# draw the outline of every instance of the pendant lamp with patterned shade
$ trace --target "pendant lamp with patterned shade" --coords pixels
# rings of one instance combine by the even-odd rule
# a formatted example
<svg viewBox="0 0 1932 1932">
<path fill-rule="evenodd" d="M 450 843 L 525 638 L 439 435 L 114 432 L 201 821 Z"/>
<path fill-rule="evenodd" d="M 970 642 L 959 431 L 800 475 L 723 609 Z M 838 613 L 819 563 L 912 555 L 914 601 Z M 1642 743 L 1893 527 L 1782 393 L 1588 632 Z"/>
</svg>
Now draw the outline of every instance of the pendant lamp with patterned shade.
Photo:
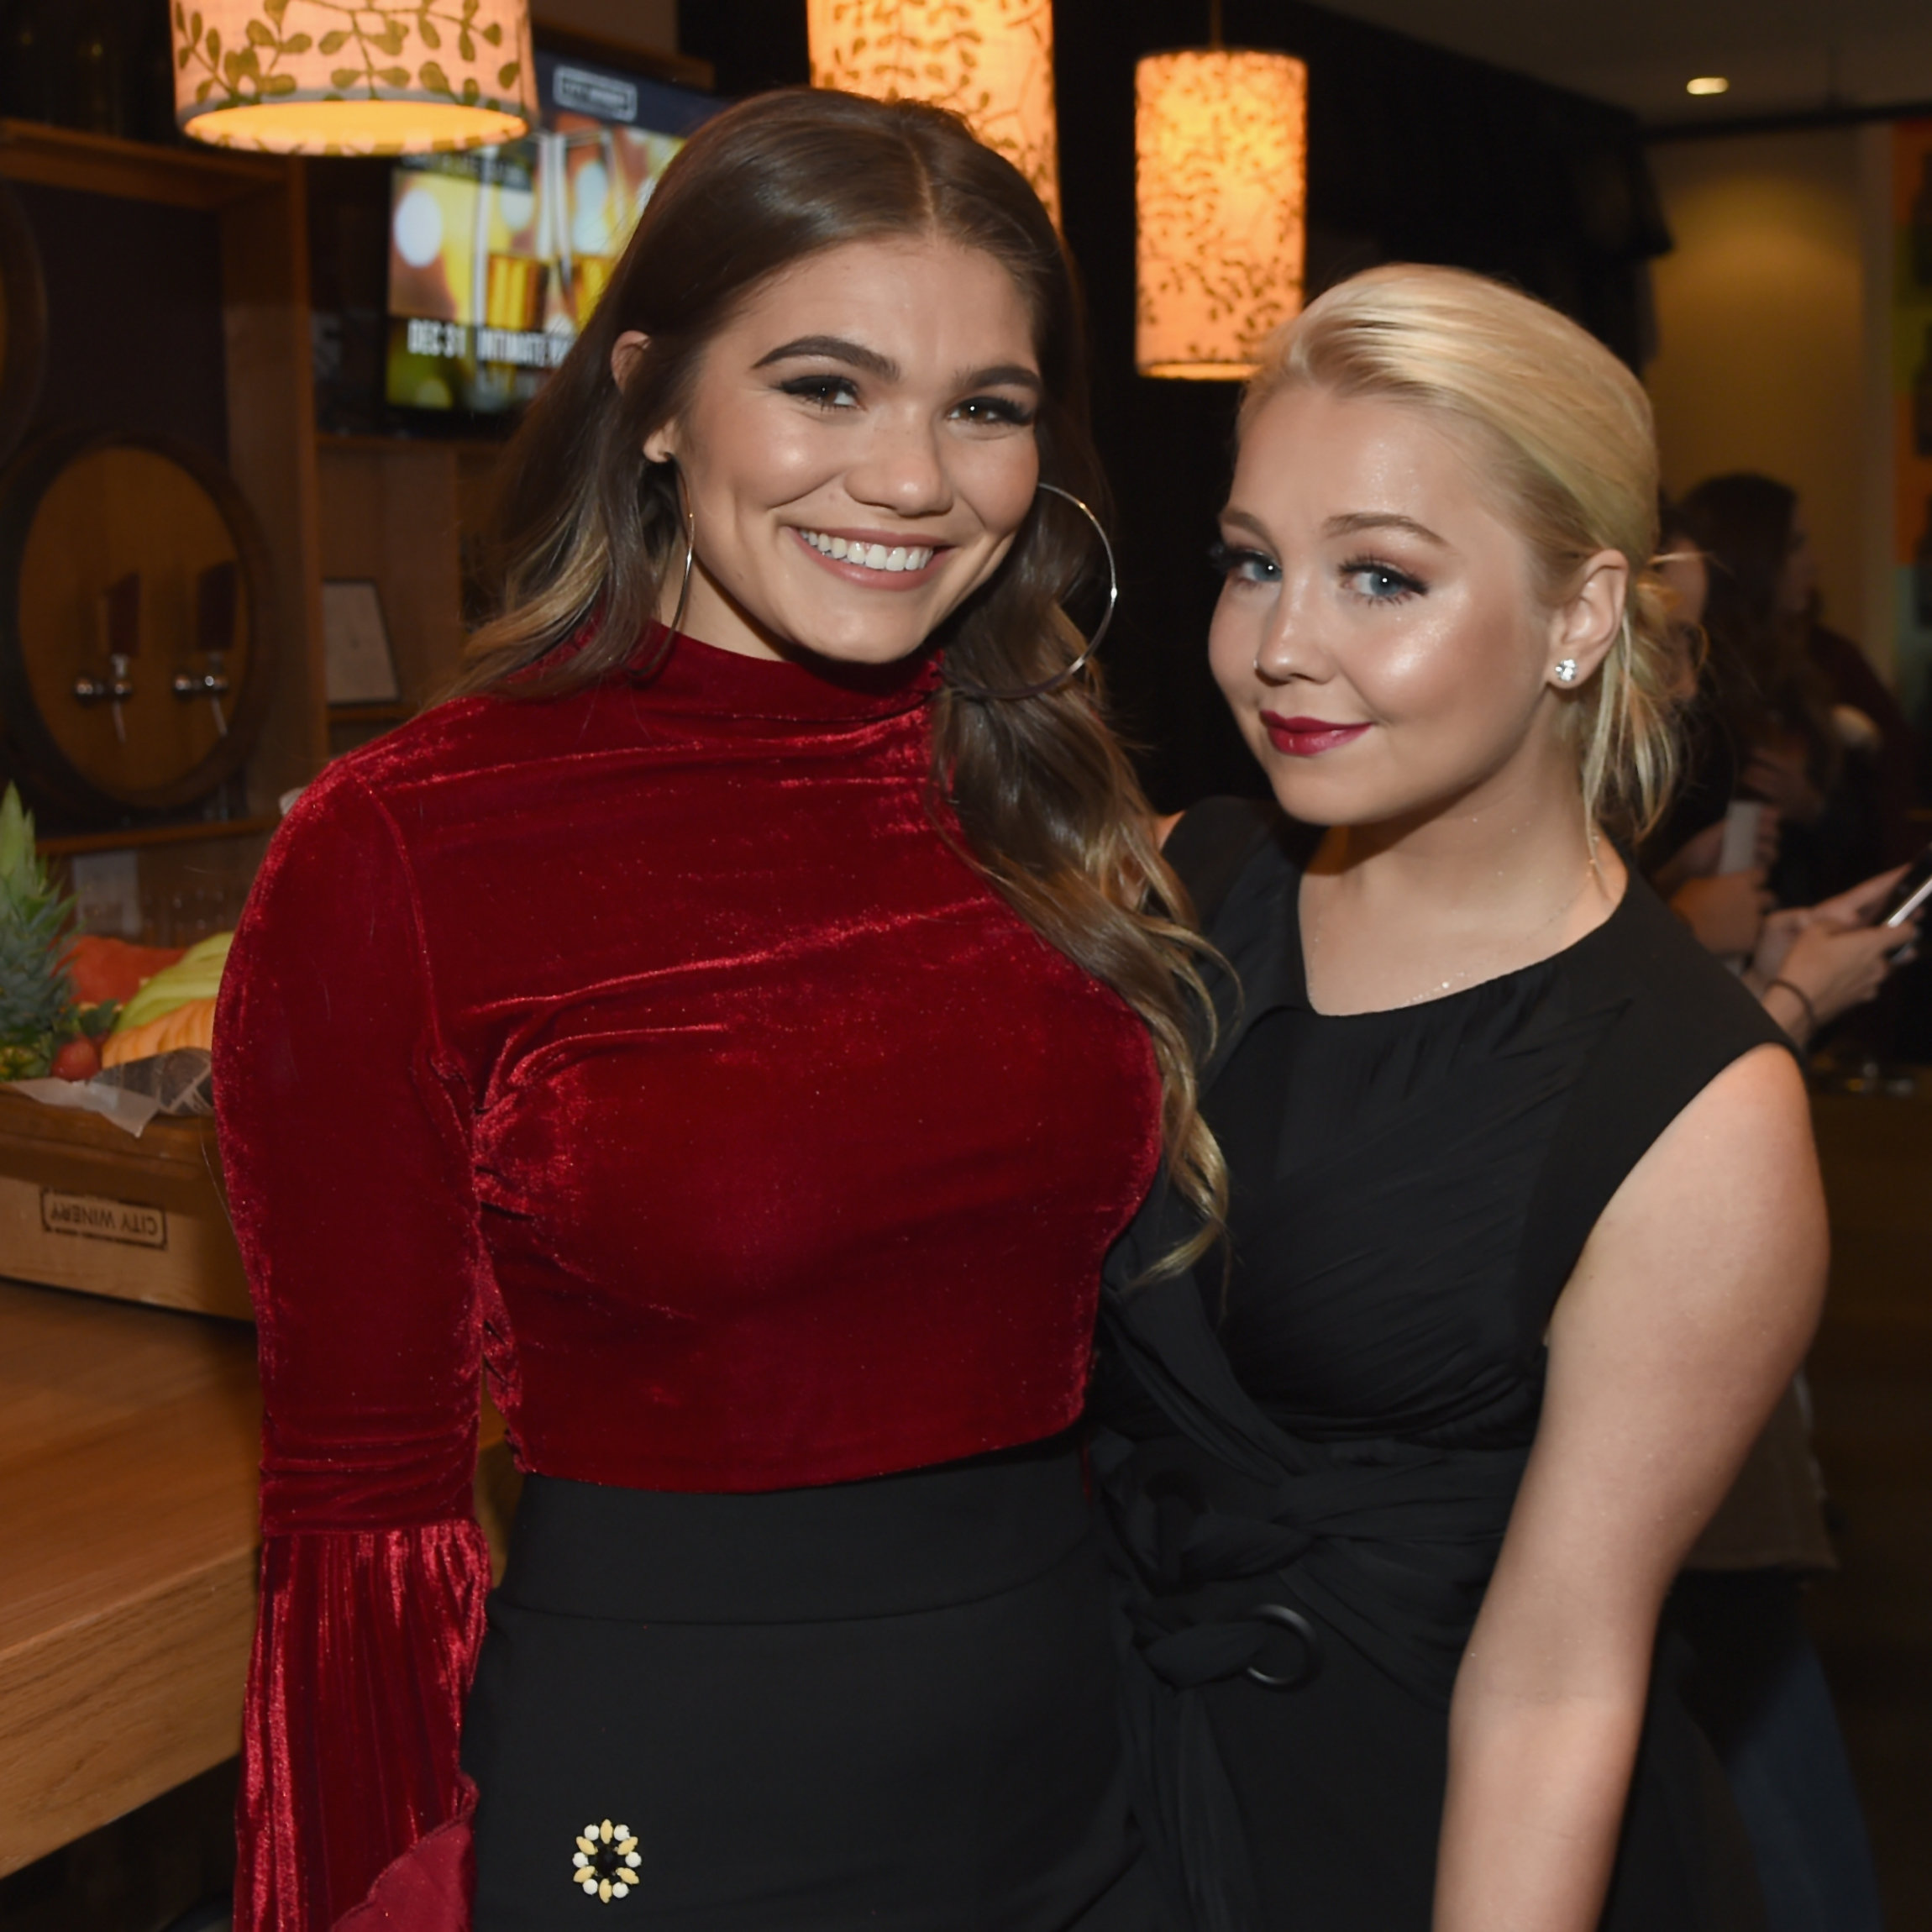
<svg viewBox="0 0 1932 1932">
<path fill-rule="evenodd" d="M 177 123 L 191 136 L 210 144 L 279 152 L 381 155 L 452 150 L 515 139 L 537 118 L 536 81 L 526 0 L 171 0 Z"/>
<path fill-rule="evenodd" d="M 1151 55 L 1137 62 L 1136 78 L 1137 267 L 1137 367 L 1145 375 L 1205 380 L 1246 380 L 1267 333 L 1300 310 L 1304 276 L 1307 73 L 1305 63 L 1285 55 L 1221 48 L 1210 49 Z"/>
<path fill-rule="evenodd" d="M 1057 223 L 1059 201 L 1051 0 L 806 0 L 813 85 L 885 98 L 910 98 L 932 102 L 960 113 L 979 139 L 1012 161 L 1028 179 Z"/>
</svg>

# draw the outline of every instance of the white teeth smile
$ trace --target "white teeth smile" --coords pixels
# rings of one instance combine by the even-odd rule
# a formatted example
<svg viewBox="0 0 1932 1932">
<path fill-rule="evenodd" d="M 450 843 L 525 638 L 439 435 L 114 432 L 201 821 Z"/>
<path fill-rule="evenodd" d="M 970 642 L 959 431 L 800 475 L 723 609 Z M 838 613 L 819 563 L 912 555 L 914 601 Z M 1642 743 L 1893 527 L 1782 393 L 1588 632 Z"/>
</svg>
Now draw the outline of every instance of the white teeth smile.
<svg viewBox="0 0 1932 1932">
<path fill-rule="evenodd" d="M 851 563 L 872 570 L 895 574 L 923 570 L 935 554 L 934 546 L 886 546 L 877 543 L 869 544 L 804 529 L 798 533 L 808 543 L 827 557 Z"/>
</svg>

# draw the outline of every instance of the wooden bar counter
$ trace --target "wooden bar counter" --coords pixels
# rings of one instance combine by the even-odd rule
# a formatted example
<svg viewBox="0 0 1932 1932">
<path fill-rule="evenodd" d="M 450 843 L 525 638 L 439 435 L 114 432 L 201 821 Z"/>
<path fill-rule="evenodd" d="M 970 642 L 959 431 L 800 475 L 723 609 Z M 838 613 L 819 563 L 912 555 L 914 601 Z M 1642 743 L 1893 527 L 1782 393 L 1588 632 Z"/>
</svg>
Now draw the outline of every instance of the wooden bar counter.
<svg viewBox="0 0 1932 1932">
<path fill-rule="evenodd" d="M 234 1756 L 255 1610 L 260 1399 L 247 1292 L 223 1202 L 212 1122 L 155 1119 L 138 1140 L 105 1121 L 0 1091 L 0 1876 L 15 1870 Z M 498 1570 L 517 1487 L 496 1411 L 482 1401 L 477 1506 Z"/>
<path fill-rule="evenodd" d="M 0 1094 L 0 1274 L 34 1274 L 43 1285 L 0 1280 L 0 1876 L 15 1870 L 234 1755 L 255 1611 L 259 1402 L 252 1326 L 231 1316 L 242 1302 L 238 1259 L 226 1234 L 207 1123 L 155 1121 L 138 1142 L 110 1126 Z M 1911 1099 L 1818 1095 L 1814 1105 L 1840 1273 L 1868 1300 L 1874 1280 L 1919 1323 L 1925 1320 L 1925 1176 L 1932 1168 L 1932 1078 Z M 477 1504 L 498 1562 L 516 1489 L 498 1415 L 485 1403 Z M 139 1212 L 116 1240 L 119 1223 L 74 1204 L 116 1202 Z M 165 1223 L 168 1247 L 152 1247 L 156 1215 Z"/>
<path fill-rule="evenodd" d="M 259 1410 L 252 1329 L 240 1322 L 139 1306 L 56 1289 L 0 1283 L 0 1874 L 13 1871 L 232 1756 L 238 1747 L 243 1683 L 254 1619 Z"/>
</svg>

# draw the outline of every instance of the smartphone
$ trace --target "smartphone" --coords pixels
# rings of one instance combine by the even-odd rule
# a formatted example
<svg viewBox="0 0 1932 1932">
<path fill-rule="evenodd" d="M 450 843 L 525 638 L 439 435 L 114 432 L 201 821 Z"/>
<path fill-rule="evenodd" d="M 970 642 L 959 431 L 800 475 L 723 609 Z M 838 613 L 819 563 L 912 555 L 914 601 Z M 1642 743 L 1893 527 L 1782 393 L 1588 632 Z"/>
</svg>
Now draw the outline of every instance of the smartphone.
<svg viewBox="0 0 1932 1932">
<path fill-rule="evenodd" d="M 1899 927 L 1917 915 L 1932 896 L 1932 845 L 1928 845 L 1912 862 L 1893 890 L 1873 923 L 1888 927 Z"/>
<path fill-rule="evenodd" d="M 1767 808 L 1760 801 L 1733 800 L 1728 807 L 1716 871 L 1720 876 L 1737 874 L 1753 869 L 1758 863 L 1756 853 L 1760 823 Z"/>
</svg>

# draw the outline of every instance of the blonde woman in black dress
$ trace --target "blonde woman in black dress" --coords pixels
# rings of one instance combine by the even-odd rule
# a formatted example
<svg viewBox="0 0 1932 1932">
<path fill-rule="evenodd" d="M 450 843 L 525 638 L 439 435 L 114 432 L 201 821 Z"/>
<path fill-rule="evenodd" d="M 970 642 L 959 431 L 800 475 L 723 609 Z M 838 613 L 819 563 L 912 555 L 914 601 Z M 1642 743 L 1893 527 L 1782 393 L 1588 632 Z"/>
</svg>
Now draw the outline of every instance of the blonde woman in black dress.
<svg viewBox="0 0 1932 1932">
<path fill-rule="evenodd" d="M 1654 815 L 1670 778 L 1671 648 L 1653 555 L 1656 469 L 1648 405 L 1631 375 L 1572 323 L 1525 297 L 1457 270 L 1388 267 L 1331 290 L 1274 341 L 1249 393 L 1221 538 L 1226 581 L 1211 633 L 1212 667 L 1280 809 L 1212 801 L 1184 816 L 1166 846 L 1232 969 L 1203 1105 L 1229 1160 L 1231 1267 L 1169 1284 L 1134 1278 L 1186 1216 L 1156 1202 L 1116 1258 L 1099 1460 L 1115 1502 L 1137 1646 L 1132 1709 L 1149 1821 L 1198 1927 L 1329 1932 L 1683 1932 L 1753 1923 L 1754 1882 L 1714 1766 L 1678 1704 L 1657 1614 L 1679 1563 L 1792 1374 L 1815 1320 L 1826 1260 L 1824 1213 L 1800 1073 L 1774 1025 L 1625 865 L 1614 839 Z"/>
</svg>

